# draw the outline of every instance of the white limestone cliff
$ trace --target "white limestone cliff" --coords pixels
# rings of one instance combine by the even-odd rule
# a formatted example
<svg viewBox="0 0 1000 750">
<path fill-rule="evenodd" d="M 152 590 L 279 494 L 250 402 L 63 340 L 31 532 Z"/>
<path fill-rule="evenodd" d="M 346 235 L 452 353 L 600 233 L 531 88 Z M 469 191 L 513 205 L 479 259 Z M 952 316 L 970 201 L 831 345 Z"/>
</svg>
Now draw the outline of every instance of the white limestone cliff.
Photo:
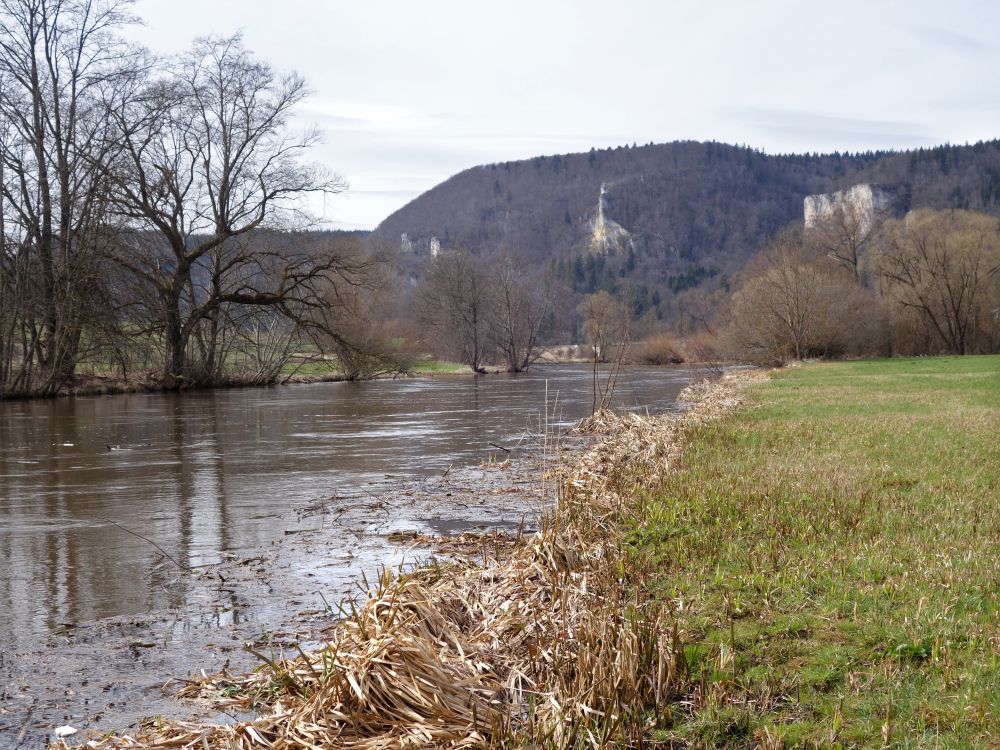
<svg viewBox="0 0 1000 750">
<path fill-rule="evenodd" d="M 862 232 L 867 232 L 875 223 L 877 218 L 892 212 L 895 208 L 896 198 L 894 193 L 877 185 L 864 183 L 833 193 L 809 195 L 804 200 L 804 220 L 806 229 L 810 229 L 831 218 L 840 210 L 857 217 Z"/>
<path fill-rule="evenodd" d="M 633 241 L 630 233 L 618 223 L 607 217 L 606 212 L 606 203 L 607 185 L 602 183 L 599 196 L 597 214 L 590 222 L 590 251 L 605 254 L 610 252 L 626 250 L 633 246 Z"/>
</svg>

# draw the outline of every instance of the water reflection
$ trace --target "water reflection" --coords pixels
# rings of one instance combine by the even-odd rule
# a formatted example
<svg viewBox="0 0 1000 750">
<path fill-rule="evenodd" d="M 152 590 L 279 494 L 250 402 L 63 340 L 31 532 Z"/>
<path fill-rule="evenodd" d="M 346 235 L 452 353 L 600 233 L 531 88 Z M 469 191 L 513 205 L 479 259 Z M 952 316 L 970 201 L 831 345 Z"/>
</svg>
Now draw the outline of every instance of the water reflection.
<svg viewBox="0 0 1000 750">
<path fill-rule="evenodd" d="M 221 555 L 269 542 L 295 523 L 289 509 L 378 478 L 438 474 L 451 465 L 471 465 L 495 453 L 490 443 L 513 447 L 544 424 L 546 407 L 557 423 L 568 423 L 590 412 L 591 384 L 587 367 L 547 367 L 530 375 L 334 384 L 176 394 L 138 395 L 0 403 L 0 648 L 14 651 L 32 648 L 68 624 L 182 605 L 190 595 L 186 578 L 151 544 L 120 527 L 149 538 L 184 565 L 196 566 L 219 561 Z M 685 371 L 650 369 L 627 372 L 617 385 L 618 407 L 670 409 L 687 377 Z"/>
</svg>

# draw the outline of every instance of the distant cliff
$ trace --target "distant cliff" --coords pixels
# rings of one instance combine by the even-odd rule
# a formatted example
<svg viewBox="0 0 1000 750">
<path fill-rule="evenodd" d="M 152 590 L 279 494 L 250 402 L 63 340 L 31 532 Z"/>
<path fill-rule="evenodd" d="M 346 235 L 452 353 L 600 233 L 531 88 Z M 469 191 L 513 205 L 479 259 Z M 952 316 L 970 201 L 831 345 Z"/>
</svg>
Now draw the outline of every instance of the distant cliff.
<svg viewBox="0 0 1000 750">
<path fill-rule="evenodd" d="M 874 225 L 878 217 L 896 215 L 904 212 L 909 208 L 907 199 L 901 195 L 899 190 L 887 189 L 883 186 L 870 184 L 859 184 L 844 190 L 831 193 L 807 196 L 804 200 L 803 213 L 805 227 L 809 230 L 825 220 L 829 220 L 839 211 L 855 217 L 862 233 L 867 233 Z"/>
<path fill-rule="evenodd" d="M 375 231 L 375 237 L 416 259 L 429 254 L 433 237 L 441 249 L 463 248 L 478 254 L 506 253 L 530 267 L 554 267 L 580 292 L 629 284 L 657 292 L 658 299 L 737 270 L 772 234 L 792 222 L 802 221 L 804 198 L 867 183 L 880 185 L 911 207 L 960 207 L 1000 214 L 1000 140 L 966 146 L 944 146 L 913 151 L 817 155 L 770 155 L 748 148 L 715 143 L 685 142 L 601 150 L 479 166 L 455 175 L 389 216 Z"/>
<path fill-rule="evenodd" d="M 607 199 L 607 185 L 601 184 L 596 214 L 590 221 L 588 225 L 590 236 L 589 249 L 593 252 L 604 254 L 608 254 L 630 250 L 635 246 L 630 232 L 612 219 L 608 218 Z"/>
</svg>

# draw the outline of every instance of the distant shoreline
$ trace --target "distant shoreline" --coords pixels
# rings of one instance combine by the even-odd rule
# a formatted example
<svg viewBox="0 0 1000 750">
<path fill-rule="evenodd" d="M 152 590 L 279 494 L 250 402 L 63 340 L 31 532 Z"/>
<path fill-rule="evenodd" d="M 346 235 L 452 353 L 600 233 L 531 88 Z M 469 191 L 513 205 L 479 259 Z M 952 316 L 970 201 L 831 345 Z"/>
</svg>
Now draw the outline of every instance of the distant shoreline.
<svg viewBox="0 0 1000 750">
<path fill-rule="evenodd" d="M 333 382 L 351 382 L 351 378 L 336 372 L 320 375 L 292 374 L 270 383 L 255 383 L 248 377 L 234 376 L 224 381 L 210 384 L 187 387 L 166 387 L 160 382 L 158 373 L 146 372 L 127 379 L 100 373 L 77 376 L 75 382 L 55 393 L 24 393 L 0 394 L 0 403 L 17 401 L 58 399 L 62 398 L 218 390 L 237 388 L 263 388 Z M 356 381 L 392 379 L 474 377 L 507 373 L 501 368 L 488 368 L 484 373 L 474 373 L 466 366 L 455 363 L 442 363 L 442 369 L 419 368 L 394 374 L 380 374 L 370 378 L 361 378 Z M 535 362 L 535 367 L 563 364 L 588 364 L 587 360 L 547 355 Z"/>
</svg>

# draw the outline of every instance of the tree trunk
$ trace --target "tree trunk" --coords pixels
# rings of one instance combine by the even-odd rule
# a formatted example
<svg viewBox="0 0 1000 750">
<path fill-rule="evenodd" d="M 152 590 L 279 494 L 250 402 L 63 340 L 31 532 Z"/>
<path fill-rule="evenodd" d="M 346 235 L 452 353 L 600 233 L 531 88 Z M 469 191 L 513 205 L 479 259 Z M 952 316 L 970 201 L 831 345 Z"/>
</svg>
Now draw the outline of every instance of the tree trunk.
<svg viewBox="0 0 1000 750">
<path fill-rule="evenodd" d="M 186 347 L 185 336 L 179 309 L 179 294 L 172 289 L 166 298 L 165 330 L 166 360 L 163 378 L 163 387 L 169 389 L 176 389 L 183 385 L 186 374 Z"/>
</svg>

